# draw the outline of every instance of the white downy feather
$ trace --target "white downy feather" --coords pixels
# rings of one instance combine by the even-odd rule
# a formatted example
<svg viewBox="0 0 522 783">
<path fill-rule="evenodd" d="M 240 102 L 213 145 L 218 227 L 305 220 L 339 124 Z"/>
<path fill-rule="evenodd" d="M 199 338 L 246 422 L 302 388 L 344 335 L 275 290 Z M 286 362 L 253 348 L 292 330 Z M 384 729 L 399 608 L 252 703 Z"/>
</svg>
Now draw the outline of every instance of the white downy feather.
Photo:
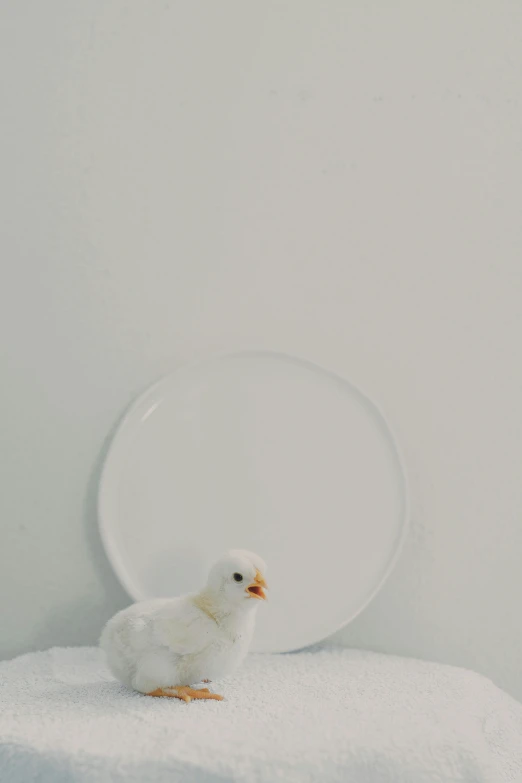
<svg viewBox="0 0 522 783">
<path fill-rule="evenodd" d="M 100 640 L 112 673 L 124 684 L 142 693 L 149 693 L 159 688 L 192 685 L 205 679 L 214 680 L 232 673 L 245 657 L 254 632 L 256 609 L 260 601 L 245 588 L 260 575 L 266 574 L 266 565 L 256 554 L 242 550 L 233 550 L 222 557 L 211 569 L 207 585 L 198 593 L 170 599 L 156 599 L 137 603 L 116 614 L 106 625 Z M 243 578 L 239 584 L 234 578 L 235 573 Z"/>
</svg>

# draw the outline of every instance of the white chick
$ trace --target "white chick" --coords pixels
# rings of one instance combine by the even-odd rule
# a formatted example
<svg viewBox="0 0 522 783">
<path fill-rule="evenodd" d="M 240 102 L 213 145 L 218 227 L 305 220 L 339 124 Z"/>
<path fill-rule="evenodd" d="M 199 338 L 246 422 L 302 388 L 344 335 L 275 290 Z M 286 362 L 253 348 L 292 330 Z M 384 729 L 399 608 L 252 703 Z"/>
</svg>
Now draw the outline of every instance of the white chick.
<svg viewBox="0 0 522 783">
<path fill-rule="evenodd" d="M 259 601 L 266 599 L 265 562 L 254 553 L 242 550 L 232 550 L 219 559 L 210 571 L 206 585 L 200 592 L 170 599 L 156 599 L 139 602 L 117 613 L 106 625 L 101 636 L 100 645 L 106 654 L 109 666 L 114 676 L 124 684 L 144 694 L 177 698 L 189 703 L 193 699 L 223 699 L 220 695 L 212 693 L 207 689 L 195 689 L 190 686 L 196 683 L 207 682 L 228 675 L 240 664 L 246 655 L 254 632 L 256 612 Z"/>
</svg>

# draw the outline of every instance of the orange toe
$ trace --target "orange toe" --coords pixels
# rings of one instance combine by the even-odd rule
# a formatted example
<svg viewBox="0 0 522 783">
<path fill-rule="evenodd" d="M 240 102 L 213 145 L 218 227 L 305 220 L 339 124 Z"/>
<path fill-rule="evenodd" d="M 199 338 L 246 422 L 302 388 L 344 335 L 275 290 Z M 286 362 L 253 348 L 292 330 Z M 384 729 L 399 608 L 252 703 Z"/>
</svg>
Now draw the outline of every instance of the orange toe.
<svg viewBox="0 0 522 783">
<path fill-rule="evenodd" d="M 199 689 L 194 689 L 189 686 L 175 686 L 177 687 L 162 688 L 158 688 L 153 691 L 148 693 L 149 696 L 158 697 L 177 698 L 187 703 L 194 699 L 223 700 L 223 696 L 212 693 L 207 688 Z"/>
</svg>

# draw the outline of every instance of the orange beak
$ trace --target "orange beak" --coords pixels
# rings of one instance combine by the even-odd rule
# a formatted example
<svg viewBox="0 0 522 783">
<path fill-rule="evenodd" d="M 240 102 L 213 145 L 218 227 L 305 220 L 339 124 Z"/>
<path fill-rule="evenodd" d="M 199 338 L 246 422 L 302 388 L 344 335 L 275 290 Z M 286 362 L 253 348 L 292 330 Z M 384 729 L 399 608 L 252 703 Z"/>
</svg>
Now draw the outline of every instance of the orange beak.
<svg viewBox="0 0 522 783">
<path fill-rule="evenodd" d="M 246 591 L 249 597 L 250 597 L 262 600 L 266 600 L 266 595 L 264 589 L 268 588 L 267 584 L 263 577 L 259 571 L 257 571 L 254 581 L 246 588 Z"/>
</svg>

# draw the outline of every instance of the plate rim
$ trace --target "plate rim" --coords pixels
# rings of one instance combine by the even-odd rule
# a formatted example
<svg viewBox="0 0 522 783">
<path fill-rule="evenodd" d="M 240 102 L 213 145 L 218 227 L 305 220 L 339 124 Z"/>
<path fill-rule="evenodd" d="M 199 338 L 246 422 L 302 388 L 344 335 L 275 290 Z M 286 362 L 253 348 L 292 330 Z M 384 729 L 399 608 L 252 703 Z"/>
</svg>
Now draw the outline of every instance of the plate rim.
<svg viewBox="0 0 522 783">
<path fill-rule="evenodd" d="M 117 579 L 133 602 L 148 600 L 146 596 L 139 595 L 124 563 L 110 531 L 110 522 L 108 509 L 113 459 L 119 448 L 119 441 L 138 412 L 147 402 L 151 414 L 158 403 L 157 392 L 166 382 L 202 365 L 207 365 L 228 359 L 255 358 L 271 358 L 300 365 L 327 375 L 336 382 L 348 387 L 362 398 L 388 436 L 397 460 L 401 482 L 403 509 L 401 528 L 394 550 L 381 577 L 359 608 L 350 615 L 326 636 L 320 636 L 303 646 L 273 650 L 266 654 L 291 653 L 317 645 L 349 625 L 366 609 L 380 592 L 394 570 L 403 551 L 411 526 L 410 484 L 401 448 L 393 430 L 379 405 L 355 384 L 339 373 L 326 368 L 318 363 L 294 354 L 268 350 L 240 350 L 214 353 L 188 362 L 184 362 L 152 383 L 129 404 L 110 437 L 110 442 L 104 458 L 99 482 L 97 498 L 97 511 L 98 529 L 106 556 Z"/>
</svg>

